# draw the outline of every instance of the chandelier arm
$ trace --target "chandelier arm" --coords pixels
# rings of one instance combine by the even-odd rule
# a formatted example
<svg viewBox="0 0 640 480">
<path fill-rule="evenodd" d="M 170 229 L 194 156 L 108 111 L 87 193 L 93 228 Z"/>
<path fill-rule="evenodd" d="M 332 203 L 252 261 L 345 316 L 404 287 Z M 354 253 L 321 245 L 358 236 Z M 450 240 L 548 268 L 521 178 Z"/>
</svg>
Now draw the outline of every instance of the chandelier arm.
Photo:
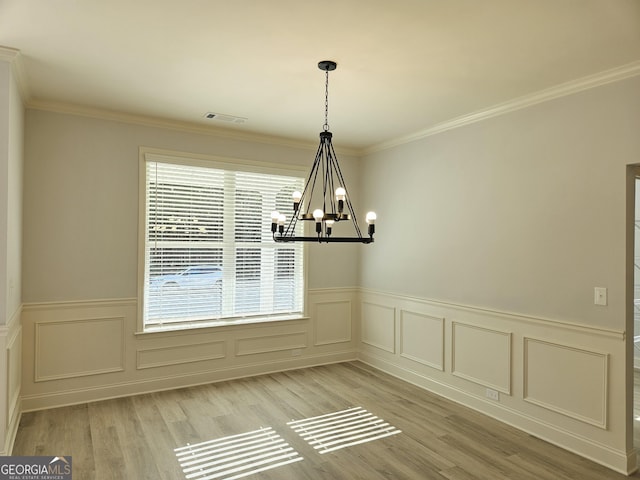
<svg viewBox="0 0 640 480">
<path fill-rule="evenodd" d="M 325 201 L 329 204 L 325 209 L 325 213 L 336 213 L 336 209 L 334 197 L 335 188 L 334 181 L 334 160 L 331 155 L 330 147 L 332 143 L 329 141 L 326 147 L 326 170 L 325 175 L 327 179 L 327 186 L 325 194 Z"/>
<path fill-rule="evenodd" d="M 290 236 L 295 234 L 295 232 L 298 220 L 299 220 L 296 214 L 294 214 L 290 220 L 284 232 L 284 235 L 286 235 Z"/>
<path fill-rule="evenodd" d="M 290 219 L 286 228 L 283 234 L 289 236 L 296 232 L 295 231 L 298 219 L 296 214 L 294 214 L 291 219 Z M 275 232 L 273 233 L 274 237 L 274 241 L 275 239 Z"/>
<path fill-rule="evenodd" d="M 326 143 L 323 141 L 322 163 L 323 179 L 323 188 L 322 192 L 323 194 L 322 203 L 322 207 L 324 214 L 328 213 L 327 210 L 326 200 L 327 198 L 327 190 L 329 177 L 328 176 L 329 171 L 328 170 L 328 161 L 327 152 L 328 152 Z"/>
<path fill-rule="evenodd" d="M 331 207 L 331 211 L 336 214 L 337 212 L 335 193 L 336 189 L 335 180 L 337 170 L 336 168 L 337 160 L 334 155 L 332 155 L 330 150 L 328 155 L 330 160 L 329 162 L 330 176 L 330 192 L 329 199 Z M 341 187 L 344 185 L 340 184 L 341 185 L 337 185 Z"/>
<path fill-rule="evenodd" d="M 311 209 L 311 203 L 313 199 L 313 192 L 315 191 L 315 187 L 317 182 L 318 175 L 323 162 L 322 157 L 322 151 L 319 149 L 318 153 L 314 162 L 314 164 L 310 173 L 310 179 L 313 175 L 313 179 L 310 192 L 309 193 L 309 197 L 306 211 L 307 215 Z"/>
<path fill-rule="evenodd" d="M 314 161 L 306 181 L 300 200 L 300 206 L 304 205 L 304 201 L 307 196 L 309 197 L 309 201 L 307 202 L 306 211 L 304 213 L 308 214 L 311 207 L 311 202 L 316 182 L 319 169 L 319 164 L 322 156 L 321 151 L 322 145 L 319 145 Z M 300 211 L 294 213 L 283 235 L 289 236 L 289 237 L 294 235 Z M 311 184 L 311 190 L 308 189 Z"/>
<path fill-rule="evenodd" d="M 362 237 L 361 230 L 360 230 L 356 215 L 348 193 L 348 189 L 344 178 L 339 165 L 337 161 L 335 163 L 337 175 L 339 180 L 342 184 L 343 188 L 347 191 L 346 202 L 345 202 L 351 215 L 353 224 L 356 231 L 358 237 Z M 335 152 L 331 143 L 331 150 L 334 157 L 335 157 Z"/>
<path fill-rule="evenodd" d="M 298 212 L 294 211 L 293 214 L 290 219 L 284 232 L 285 235 L 291 235 L 295 232 L 295 228 L 297 224 L 298 216 Z M 304 192 L 303 190 L 303 194 L 304 196 Z M 302 197 L 301 200 L 302 202 Z"/>
<path fill-rule="evenodd" d="M 308 176 L 304 189 L 302 193 L 301 204 L 308 193 L 309 197 L 306 208 L 306 213 L 308 214 L 311 208 L 311 202 L 316 181 L 322 156 L 322 144 L 320 144 L 317 149 L 315 158 Z M 308 187 L 312 181 L 311 189 L 310 191 Z"/>
<path fill-rule="evenodd" d="M 311 208 L 311 202 L 313 198 L 313 194 L 315 187 L 319 170 L 319 166 L 321 159 L 321 151 L 320 146 L 315 156 L 314 162 L 310 171 L 304 188 L 300 202 L 300 205 L 303 205 L 304 200 L 308 197 L 305 213 L 308 214 Z M 309 190 L 309 185 L 311 187 Z"/>
</svg>

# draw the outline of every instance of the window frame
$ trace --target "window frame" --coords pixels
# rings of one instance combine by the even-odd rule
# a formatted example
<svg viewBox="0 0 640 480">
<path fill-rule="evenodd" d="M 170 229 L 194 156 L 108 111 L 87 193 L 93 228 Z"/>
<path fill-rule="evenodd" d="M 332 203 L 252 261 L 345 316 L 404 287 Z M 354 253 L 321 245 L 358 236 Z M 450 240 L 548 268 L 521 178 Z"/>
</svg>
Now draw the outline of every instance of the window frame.
<svg viewBox="0 0 640 480">
<path fill-rule="evenodd" d="M 278 321 L 299 320 L 308 318 L 307 311 L 308 247 L 302 243 L 302 260 L 303 264 L 302 287 L 302 312 L 298 314 L 286 314 L 260 315 L 229 319 L 213 319 L 209 321 L 184 321 L 161 326 L 145 327 L 144 318 L 146 239 L 146 202 L 146 170 L 147 162 L 171 163 L 180 165 L 263 174 L 267 174 L 287 176 L 296 176 L 304 179 L 308 173 L 308 169 L 302 166 L 293 164 L 281 164 L 228 157 L 224 157 L 183 152 L 140 146 L 139 151 L 139 158 L 138 181 L 139 189 L 138 212 L 138 248 L 137 311 L 136 334 L 153 334 L 170 331 L 190 331 L 201 329 L 247 324 L 264 323 Z M 270 218 L 264 218 L 264 223 L 270 222 Z"/>
</svg>

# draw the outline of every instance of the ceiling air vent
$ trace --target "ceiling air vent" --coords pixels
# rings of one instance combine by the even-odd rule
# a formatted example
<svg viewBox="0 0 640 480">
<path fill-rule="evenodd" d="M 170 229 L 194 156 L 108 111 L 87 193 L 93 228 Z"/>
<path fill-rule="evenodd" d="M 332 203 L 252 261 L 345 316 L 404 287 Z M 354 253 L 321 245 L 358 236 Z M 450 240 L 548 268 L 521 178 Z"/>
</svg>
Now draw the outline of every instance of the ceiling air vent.
<svg viewBox="0 0 640 480">
<path fill-rule="evenodd" d="M 241 124 L 246 122 L 247 118 L 230 115 L 210 112 L 208 112 L 203 116 L 208 119 L 220 122 L 229 123 Z"/>
</svg>

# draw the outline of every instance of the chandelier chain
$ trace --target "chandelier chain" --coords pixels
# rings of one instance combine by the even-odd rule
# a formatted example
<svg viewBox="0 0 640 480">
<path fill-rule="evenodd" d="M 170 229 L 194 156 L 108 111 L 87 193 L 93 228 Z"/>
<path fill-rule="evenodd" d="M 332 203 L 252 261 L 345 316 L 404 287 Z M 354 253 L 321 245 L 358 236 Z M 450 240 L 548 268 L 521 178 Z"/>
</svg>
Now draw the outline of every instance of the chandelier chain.
<svg viewBox="0 0 640 480">
<path fill-rule="evenodd" d="M 328 92 L 329 74 L 328 70 L 324 72 L 326 76 L 325 85 L 325 122 L 323 126 L 324 127 L 324 131 L 329 131 L 328 116 Z"/>
</svg>

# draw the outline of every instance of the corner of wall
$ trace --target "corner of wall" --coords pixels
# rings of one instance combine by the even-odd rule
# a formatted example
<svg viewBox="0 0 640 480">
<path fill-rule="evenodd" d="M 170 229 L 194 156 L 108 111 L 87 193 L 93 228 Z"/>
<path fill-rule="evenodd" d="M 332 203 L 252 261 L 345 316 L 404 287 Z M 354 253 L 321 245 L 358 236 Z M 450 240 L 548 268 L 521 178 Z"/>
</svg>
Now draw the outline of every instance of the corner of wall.
<svg viewBox="0 0 640 480">
<path fill-rule="evenodd" d="M 21 307 L 11 317 L 7 325 L 0 327 L 0 352 L 4 352 L 0 357 L 0 455 L 10 455 L 12 450 L 21 415 L 21 392 L 22 346 Z"/>
</svg>

